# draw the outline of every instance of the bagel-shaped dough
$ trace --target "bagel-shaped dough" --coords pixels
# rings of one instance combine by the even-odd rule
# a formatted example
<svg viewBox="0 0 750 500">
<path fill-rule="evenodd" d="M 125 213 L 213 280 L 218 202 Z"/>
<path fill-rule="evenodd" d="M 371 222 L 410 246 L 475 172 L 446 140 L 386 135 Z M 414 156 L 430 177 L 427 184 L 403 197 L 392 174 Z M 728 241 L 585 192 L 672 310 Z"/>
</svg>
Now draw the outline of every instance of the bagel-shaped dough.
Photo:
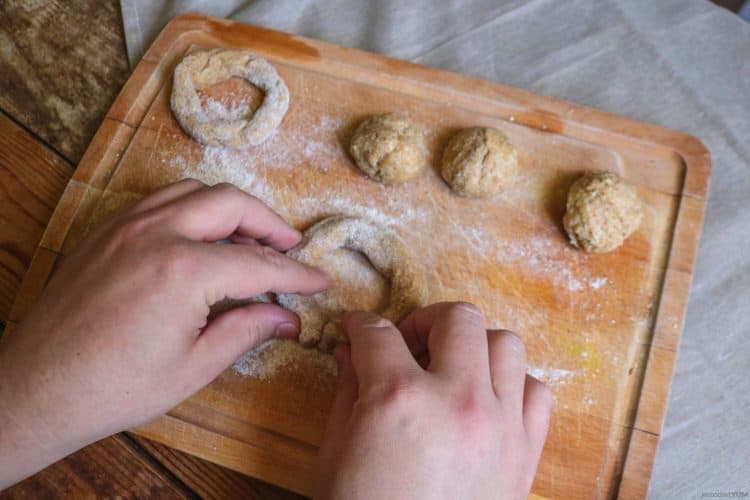
<svg viewBox="0 0 750 500">
<path fill-rule="evenodd" d="M 390 282 L 390 303 L 379 314 L 395 323 L 399 321 L 410 311 L 423 305 L 426 299 L 426 289 L 423 271 L 416 263 L 410 251 L 398 236 L 366 219 L 346 216 L 332 216 L 317 223 L 305 231 L 303 243 L 286 254 L 308 265 L 319 266 L 327 254 L 339 248 L 345 248 L 363 254 L 374 268 Z M 311 296 L 291 294 L 278 294 L 279 303 L 297 313 L 301 320 L 300 342 L 307 346 L 317 346 L 322 350 L 330 350 L 340 341 L 345 341 L 339 319 L 344 312 L 340 305 L 331 301 L 325 291 Z"/>
<path fill-rule="evenodd" d="M 171 106 L 174 114 L 183 129 L 196 140 L 204 144 L 214 146 L 226 146 L 238 148 L 257 145 L 263 142 L 274 132 L 281 122 L 288 108 L 289 102 L 289 92 L 284 82 L 273 67 L 264 59 L 248 51 L 217 49 L 189 54 L 177 66 L 174 72 L 174 81 L 171 99 Z M 264 92 L 265 96 L 261 105 L 251 116 L 239 118 L 233 113 L 219 107 L 203 107 L 197 91 L 211 86 L 232 77 L 243 78 Z"/>
</svg>

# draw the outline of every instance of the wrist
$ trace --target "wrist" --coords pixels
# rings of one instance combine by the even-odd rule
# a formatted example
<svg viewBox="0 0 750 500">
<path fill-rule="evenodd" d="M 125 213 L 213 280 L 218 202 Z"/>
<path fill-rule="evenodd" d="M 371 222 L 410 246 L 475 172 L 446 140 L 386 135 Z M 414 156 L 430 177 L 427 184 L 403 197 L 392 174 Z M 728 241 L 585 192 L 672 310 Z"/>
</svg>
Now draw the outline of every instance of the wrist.
<svg viewBox="0 0 750 500">
<path fill-rule="evenodd" d="M 0 490 L 25 478 L 86 444 L 84 439 L 66 423 L 65 410 L 55 396 L 56 390 L 54 386 L 56 382 L 54 374 L 45 372 L 44 368 L 36 366 L 32 359 L 19 355 L 14 346 L 6 342 L 0 344 Z M 22 334 L 18 330 L 13 336 Z"/>
</svg>

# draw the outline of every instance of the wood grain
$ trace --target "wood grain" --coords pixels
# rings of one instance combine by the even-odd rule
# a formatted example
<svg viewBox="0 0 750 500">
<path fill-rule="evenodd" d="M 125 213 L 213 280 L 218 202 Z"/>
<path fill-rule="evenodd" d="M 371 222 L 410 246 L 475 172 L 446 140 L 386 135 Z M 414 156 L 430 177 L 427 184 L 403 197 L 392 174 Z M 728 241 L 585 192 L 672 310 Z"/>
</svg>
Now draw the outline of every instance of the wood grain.
<svg viewBox="0 0 750 500">
<path fill-rule="evenodd" d="M 146 451 L 202 498 L 209 499 L 237 499 L 266 500 L 270 498 L 282 500 L 297 500 L 304 498 L 298 495 L 217 465 L 196 458 L 190 455 L 136 435 L 132 435 L 133 439 L 137 441 Z"/>
<path fill-rule="evenodd" d="M 130 440 L 123 436 L 115 436 L 101 441 L 87 447 L 35 475 L 0 493 L 0 499 L 5 499 L 76 498 L 154 498 L 159 499 L 194 498 L 192 492 L 159 466 L 144 456 Z"/>
<path fill-rule="evenodd" d="M 344 192 L 386 211 L 389 199 L 382 189 L 359 176 L 342 150 L 348 128 L 365 114 L 395 108 L 432 127 L 428 130 L 430 150 L 438 151 L 446 135 L 457 127 L 478 124 L 494 126 L 506 132 L 518 147 L 523 176 L 517 188 L 485 213 L 502 213 L 504 217 L 479 217 L 490 229 L 490 241 L 534 253 L 535 262 L 522 256 L 510 263 L 472 258 L 472 245 L 446 244 L 462 238 L 441 240 L 441 266 L 432 262 L 434 299 L 459 296 L 480 302 L 491 322 L 505 325 L 525 335 L 532 364 L 553 367 L 563 379 L 550 378 L 556 399 L 549 438 L 535 482 L 535 494 L 553 498 L 605 497 L 646 491 L 663 417 L 705 205 L 710 166 L 709 154 L 699 141 L 685 134 L 502 86 L 320 42 L 193 14 L 173 20 L 145 55 L 96 136 L 42 241 L 50 251 L 67 253 L 91 226 L 91 220 L 112 197 L 143 194 L 185 175 L 184 165 L 199 164 L 204 150 L 185 136 L 168 111 L 169 76 L 177 58 L 197 46 L 246 47 L 274 62 L 293 93 L 292 106 L 276 139 L 311 138 L 329 154 L 323 170 L 302 151 L 275 166 L 273 152 L 246 154 L 241 164 L 281 193 L 274 207 L 300 227 L 323 214 L 300 210 L 296 201 L 312 195 L 317 208 Z M 288 371 L 265 383 L 228 372 L 163 418 L 137 431 L 142 435 L 307 494 L 313 481 L 312 465 L 333 386 L 309 373 Z M 617 252 L 599 256 L 583 255 L 568 246 L 559 226 L 565 198 L 559 194 L 582 169 L 614 169 L 635 185 L 650 215 L 636 234 Z M 451 215 L 442 219 L 419 218 L 421 227 L 392 226 L 425 259 L 431 258 L 426 249 L 449 228 L 473 227 L 481 213 L 452 196 L 432 170 L 416 183 L 400 187 L 401 198 L 416 209 Z M 196 173 L 214 181 L 239 172 L 201 169 Z M 315 126 L 323 115 L 342 129 L 328 132 Z M 563 267 L 555 276 L 542 272 L 549 263 Z M 667 349 L 651 349 L 655 339 Z M 590 285 L 588 278 L 607 279 Z"/>
<path fill-rule="evenodd" d="M 129 72 L 126 55 L 118 0 L 91 1 L 77 0 L 31 2 L 22 0 L 5 0 L 0 3 L 0 107 L 25 127 L 32 131 L 72 163 L 77 163 Z"/>
<path fill-rule="evenodd" d="M 71 166 L 46 147 L 38 142 L 19 126 L 0 113 L 0 319 L 9 320 L 10 309 L 38 243 L 69 178 L 73 171 Z"/>
</svg>

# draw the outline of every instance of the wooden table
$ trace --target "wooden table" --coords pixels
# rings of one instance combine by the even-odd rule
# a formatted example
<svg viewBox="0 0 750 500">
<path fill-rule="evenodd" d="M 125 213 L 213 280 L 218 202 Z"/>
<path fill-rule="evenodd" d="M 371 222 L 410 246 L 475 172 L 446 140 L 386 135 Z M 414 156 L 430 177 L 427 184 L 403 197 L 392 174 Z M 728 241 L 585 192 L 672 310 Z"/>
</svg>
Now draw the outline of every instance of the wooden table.
<svg viewBox="0 0 750 500">
<path fill-rule="evenodd" d="M 22 0 L 4 0 L 0 5 L 0 323 L 3 327 L 35 249 L 67 182 L 101 121 L 129 74 L 118 1 L 68 0 L 64 2 L 26 2 Z M 159 498 L 301 498 L 294 494 L 145 439 L 124 433 L 91 445 L 0 494 L 0 498 L 154 497 Z"/>
</svg>

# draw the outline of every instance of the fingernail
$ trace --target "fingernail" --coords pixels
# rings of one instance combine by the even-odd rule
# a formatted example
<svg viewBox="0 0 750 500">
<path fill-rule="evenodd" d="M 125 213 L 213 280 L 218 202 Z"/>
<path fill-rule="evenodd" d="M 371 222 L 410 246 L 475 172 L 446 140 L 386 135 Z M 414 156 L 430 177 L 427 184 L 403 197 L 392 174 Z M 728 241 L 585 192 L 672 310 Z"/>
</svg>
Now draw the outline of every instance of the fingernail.
<svg viewBox="0 0 750 500">
<path fill-rule="evenodd" d="M 299 336 L 299 330 L 295 324 L 290 322 L 286 322 L 278 325 L 275 331 L 275 336 L 281 338 L 293 338 Z"/>
</svg>

